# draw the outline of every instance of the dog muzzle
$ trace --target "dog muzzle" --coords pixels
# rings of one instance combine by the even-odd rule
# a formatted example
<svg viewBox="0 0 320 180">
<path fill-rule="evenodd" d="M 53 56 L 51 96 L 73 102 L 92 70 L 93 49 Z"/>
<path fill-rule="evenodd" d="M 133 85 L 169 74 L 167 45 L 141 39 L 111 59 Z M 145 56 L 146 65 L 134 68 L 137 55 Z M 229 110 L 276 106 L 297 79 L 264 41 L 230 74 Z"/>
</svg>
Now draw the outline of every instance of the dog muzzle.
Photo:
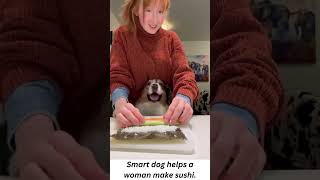
<svg viewBox="0 0 320 180">
<path fill-rule="evenodd" d="M 155 102 L 160 101 L 162 95 L 160 95 L 157 93 L 151 93 L 153 94 L 148 94 L 147 96 L 149 101 Z"/>
</svg>

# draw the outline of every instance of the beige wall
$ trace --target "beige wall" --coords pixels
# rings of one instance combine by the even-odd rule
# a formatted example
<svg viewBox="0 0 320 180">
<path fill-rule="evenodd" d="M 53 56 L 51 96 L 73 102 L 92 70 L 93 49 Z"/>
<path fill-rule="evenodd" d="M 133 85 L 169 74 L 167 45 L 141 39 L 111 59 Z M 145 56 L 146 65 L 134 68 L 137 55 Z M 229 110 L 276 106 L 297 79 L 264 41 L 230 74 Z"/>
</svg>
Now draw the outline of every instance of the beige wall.
<svg viewBox="0 0 320 180">
<path fill-rule="evenodd" d="M 118 27 L 119 27 L 119 23 L 117 19 L 116 20 L 115 16 L 111 11 L 110 13 L 110 30 L 113 31 Z"/>
</svg>

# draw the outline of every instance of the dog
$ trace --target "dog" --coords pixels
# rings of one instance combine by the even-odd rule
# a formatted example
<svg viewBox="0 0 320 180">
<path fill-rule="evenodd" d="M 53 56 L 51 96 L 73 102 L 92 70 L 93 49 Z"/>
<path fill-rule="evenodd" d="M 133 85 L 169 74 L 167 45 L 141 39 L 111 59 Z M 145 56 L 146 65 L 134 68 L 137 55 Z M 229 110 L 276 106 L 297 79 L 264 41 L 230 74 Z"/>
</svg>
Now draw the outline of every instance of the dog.
<svg viewBox="0 0 320 180">
<path fill-rule="evenodd" d="M 147 84 L 143 90 L 142 93 L 140 97 L 135 104 L 135 107 L 138 108 L 142 115 L 147 116 L 159 116 L 163 115 L 167 112 L 171 99 L 171 92 L 169 87 L 164 84 L 161 80 L 158 79 L 148 80 Z"/>
</svg>

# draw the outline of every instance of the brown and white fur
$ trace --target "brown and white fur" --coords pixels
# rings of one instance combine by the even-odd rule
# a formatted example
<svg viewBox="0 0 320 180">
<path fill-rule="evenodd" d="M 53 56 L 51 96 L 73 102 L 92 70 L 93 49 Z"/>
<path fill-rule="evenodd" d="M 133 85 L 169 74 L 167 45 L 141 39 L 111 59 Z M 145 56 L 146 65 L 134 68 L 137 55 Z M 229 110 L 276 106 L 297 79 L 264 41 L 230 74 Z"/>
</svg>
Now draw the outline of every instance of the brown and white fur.
<svg viewBox="0 0 320 180">
<path fill-rule="evenodd" d="M 137 101 L 135 105 L 140 111 L 142 115 L 147 116 L 160 116 L 165 114 L 168 108 L 170 100 L 170 93 L 168 87 L 166 87 L 162 81 L 157 79 L 152 79 L 154 80 L 149 80 L 147 84 L 143 90 L 141 95 L 139 99 Z"/>
</svg>

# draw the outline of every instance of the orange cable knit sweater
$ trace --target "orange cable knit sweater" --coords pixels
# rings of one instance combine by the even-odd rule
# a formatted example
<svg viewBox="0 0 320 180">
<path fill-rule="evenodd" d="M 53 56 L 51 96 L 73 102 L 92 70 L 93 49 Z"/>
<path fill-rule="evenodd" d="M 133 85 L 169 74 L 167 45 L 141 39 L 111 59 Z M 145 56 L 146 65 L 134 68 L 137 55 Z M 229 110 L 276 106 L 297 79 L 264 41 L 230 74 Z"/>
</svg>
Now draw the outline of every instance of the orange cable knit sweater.
<svg viewBox="0 0 320 180">
<path fill-rule="evenodd" d="M 135 102 L 140 95 L 148 80 L 153 79 L 160 79 L 173 88 L 173 97 L 178 93 L 188 96 L 193 102 L 198 94 L 198 90 L 194 74 L 188 64 L 182 43 L 178 36 L 174 32 L 161 29 L 155 34 L 150 34 L 143 30 L 143 29 L 139 23 L 137 25 L 137 30 L 133 32 L 128 31 L 126 27 L 122 26 L 115 31 L 115 35 L 111 50 L 110 69 L 110 90 L 111 94 L 117 87 L 126 87 L 130 90 L 129 99 L 130 102 Z"/>
<path fill-rule="evenodd" d="M 0 0 L 0 103 L 5 102 L 9 95 L 19 86 L 29 81 L 46 79 L 55 81 L 59 86 L 63 93 L 63 101 L 59 109 L 58 120 L 62 129 L 67 130 L 76 137 L 84 121 L 88 121 L 100 111 L 103 102 L 108 90 L 107 85 L 107 49 L 109 49 L 107 42 L 106 23 L 108 15 L 106 11 L 107 1 L 93 0 L 88 3 L 87 1 L 67 0 L 29 0 L 25 1 L 21 0 Z"/>
<path fill-rule="evenodd" d="M 260 129 L 261 137 L 263 138 L 265 125 L 275 118 L 282 102 L 283 90 L 279 77 L 277 67 L 271 56 L 272 47 L 262 27 L 252 15 L 249 4 L 249 0 L 215 0 L 211 5 L 211 58 L 211 96 L 213 104 L 221 102 L 225 102 L 233 104 L 246 109 L 252 112 L 258 121 Z"/>
</svg>

